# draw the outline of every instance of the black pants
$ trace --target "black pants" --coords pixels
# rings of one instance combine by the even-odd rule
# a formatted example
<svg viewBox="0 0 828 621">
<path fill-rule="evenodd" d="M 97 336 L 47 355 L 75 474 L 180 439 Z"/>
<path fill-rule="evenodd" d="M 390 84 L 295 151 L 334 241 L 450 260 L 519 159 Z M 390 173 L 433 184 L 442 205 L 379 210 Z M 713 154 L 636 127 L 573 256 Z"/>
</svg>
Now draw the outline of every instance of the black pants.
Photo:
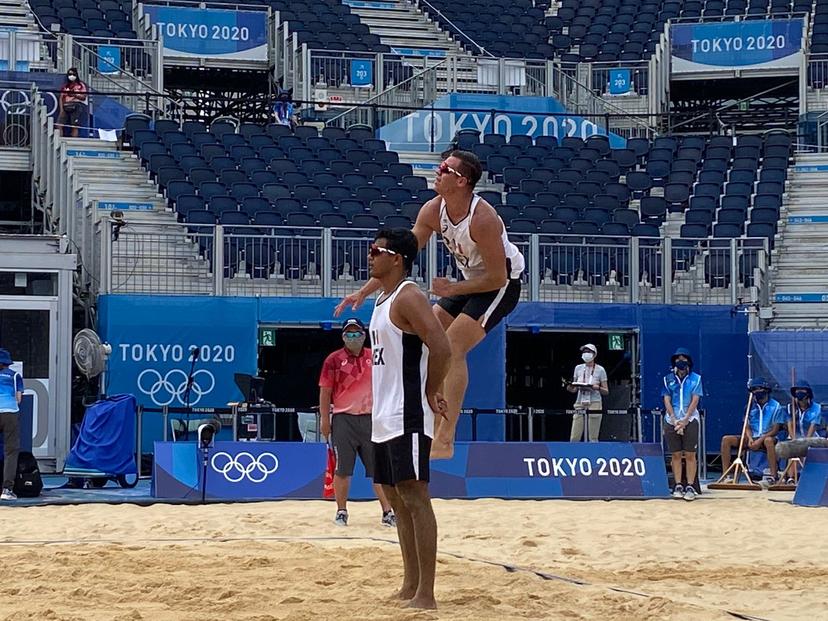
<svg viewBox="0 0 828 621">
<path fill-rule="evenodd" d="M 0 413 L 0 431 L 3 435 L 4 443 L 4 456 L 3 489 L 13 489 L 17 471 L 19 448 L 20 442 L 19 413 Z"/>
</svg>

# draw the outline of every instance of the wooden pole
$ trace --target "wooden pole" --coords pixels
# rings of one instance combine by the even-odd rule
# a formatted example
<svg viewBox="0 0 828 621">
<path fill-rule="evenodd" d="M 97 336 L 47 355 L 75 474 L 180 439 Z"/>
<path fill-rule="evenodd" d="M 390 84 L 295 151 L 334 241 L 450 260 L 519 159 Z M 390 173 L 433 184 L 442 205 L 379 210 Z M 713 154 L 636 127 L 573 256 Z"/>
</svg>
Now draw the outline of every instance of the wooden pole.
<svg viewBox="0 0 828 621">
<path fill-rule="evenodd" d="M 750 410 L 753 403 L 753 395 L 751 391 L 745 411 L 743 423 L 737 455 L 730 467 L 725 471 L 717 482 L 708 486 L 710 489 L 761 489 L 761 486 L 753 482 L 750 477 L 747 469 L 742 460 L 742 456 Z M 733 472 L 733 483 L 727 483 L 725 481 L 731 472 Z M 742 475 L 745 476 L 747 483 L 743 485 L 739 483 Z"/>
</svg>

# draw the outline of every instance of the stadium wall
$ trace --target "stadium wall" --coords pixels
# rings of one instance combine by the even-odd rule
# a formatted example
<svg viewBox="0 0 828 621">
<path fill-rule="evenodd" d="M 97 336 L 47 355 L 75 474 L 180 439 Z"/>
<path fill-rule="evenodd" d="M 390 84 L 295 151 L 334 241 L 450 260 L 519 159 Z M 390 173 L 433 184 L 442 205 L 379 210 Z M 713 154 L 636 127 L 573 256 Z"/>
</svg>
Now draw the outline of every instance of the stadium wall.
<svg viewBox="0 0 828 621">
<path fill-rule="evenodd" d="M 257 340 L 259 326 L 333 328 L 337 323 L 332 316 L 335 300 L 323 298 L 254 298 L 175 296 L 109 295 L 99 296 L 100 332 L 113 348 L 107 385 L 109 394 L 133 393 L 144 406 L 182 406 L 193 346 L 198 350 L 195 382 L 190 402 L 194 407 L 221 407 L 241 397 L 233 382 L 233 372 L 256 374 L 258 359 Z M 507 325 L 494 330 L 470 357 L 470 383 L 465 406 L 481 408 L 505 407 L 505 366 L 506 330 L 587 330 L 598 331 L 631 330 L 639 333 L 642 407 L 647 410 L 660 406 L 661 377 L 668 370 L 670 354 L 681 345 L 693 351 L 695 367 L 704 377 L 708 448 L 714 453 L 722 434 L 738 432 L 745 401 L 748 342 L 746 317 L 731 312 L 731 306 L 700 306 L 554 303 L 521 303 L 508 319 Z M 478 440 L 498 440 L 504 437 L 502 418 L 493 415 L 479 419 Z M 145 417 L 144 440 L 160 439 L 161 427 L 160 417 Z M 371 315 L 370 303 L 355 314 L 367 322 Z M 459 428 L 460 439 L 470 439 L 468 426 Z"/>
</svg>

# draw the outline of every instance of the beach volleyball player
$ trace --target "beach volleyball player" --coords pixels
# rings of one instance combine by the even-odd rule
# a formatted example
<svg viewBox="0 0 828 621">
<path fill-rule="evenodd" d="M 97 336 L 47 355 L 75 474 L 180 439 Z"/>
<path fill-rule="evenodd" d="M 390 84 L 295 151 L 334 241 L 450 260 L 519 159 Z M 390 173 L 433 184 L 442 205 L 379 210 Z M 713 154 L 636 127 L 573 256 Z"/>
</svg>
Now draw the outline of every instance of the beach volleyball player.
<svg viewBox="0 0 828 621">
<path fill-rule="evenodd" d="M 520 278 L 524 268 L 524 258 L 516 246 L 508 240 L 504 224 L 493 207 L 473 191 L 482 174 L 481 164 L 474 154 L 463 151 L 453 151 L 438 167 L 434 188 L 439 195 L 422 206 L 412 231 L 422 249 L 434 233 L 441 235 L 446 246 L 454 257 L 464 278 L 456 282 L 440 277 L 432 279 L 431 291 L 440 298 L 432 310 L 445 329 L 451 344 L 452 356 L 444 390 L 448 407 L 446 418 L 439 417 L 431 454 L 433 459 L 447 459 L 453 456 L 455 430 L 468 382 L 467 354 L 516 306 L 520 296 Z M 380 283 L 373 277 L 358 291 L 345 297 L 336 308 L 335 315 L 339 316 L 346 307 L 357 309 L 367 297 L 380 288 Z"/>
<path fill-rule="evenodd" d="M 434 587 L 436 564 L 437 529 L 428 487 L 430 475 L 429 456 L 434 429 L 435 412 L 445 412 L 445 401 L 439 392 L 447 372 L 451 355 L 449 341 L 440 323 L 430 311 L 429 301 L 417 285 L 407 278 L 418 251 L 418 241 L 408 229 L 385 229 L 378 232 L 369 254 L 370 273 L 380 284 L 381 291 L 376 300 L 370 324 L 372 355 L 372 438 L 374 453 L 374 483 L 380 484 L 397 517 L 397 527 L 404 567 L 403 584 L 396 597 L 408 601 L 412 608 L 435 608 Z"/>
</svg>

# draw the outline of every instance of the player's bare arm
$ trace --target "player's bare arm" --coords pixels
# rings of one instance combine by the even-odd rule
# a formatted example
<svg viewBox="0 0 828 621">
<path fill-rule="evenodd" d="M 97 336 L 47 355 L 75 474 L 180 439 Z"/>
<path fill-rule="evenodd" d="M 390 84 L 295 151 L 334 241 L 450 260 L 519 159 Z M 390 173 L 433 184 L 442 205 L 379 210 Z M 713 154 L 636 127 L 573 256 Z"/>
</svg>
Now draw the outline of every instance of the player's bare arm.
<svg viewBox="0 0 828 621">
<path fill-rule="evenodd" d="M 436 197 L 423 204 L 412 230 L 417 238 L 420 250 L 425 247 L 433 233 L 439 231 L 439 216 L 440 198 Z M 338 318 L 347 307 L 356 310 L 363 304 L 365 299 L 381 288 L 379 280 L 371 277 L 359 290 L 344 297 L 334 310 L 334 316 Z"/>
<path fill-rule="evenodd" d="M 426 395 L 434 412 L 442 412 L 445 407 L 439 392 L 448 371 L 451 354 L 450 343 L 442 326 L 431 310 L 431 306 L 427 298 L 418 288 L 409 286 L 401 291 L 390 310 L 391 319 L 402 331 L 416 334 L 429 349 L 428 366 L 428 375 L 426 383 Z"/>
<path fill-rule="evenodd" d="M 485 267 L 485 273 L 470 279 L 456 282 L 452 282 L 444 278 L 435 278 L 432 282 L 432 290 L 434 294 L 443 297 L 487 292 L 499 289 L 506 285 L 508 278 L 506 266 L 506 257 L 502 239 L 502 224 L 495 211 L 487 202 L 481 201 L 476 210 L 470 225 L 470 233 L 477 245 Z"/>
</svg>

